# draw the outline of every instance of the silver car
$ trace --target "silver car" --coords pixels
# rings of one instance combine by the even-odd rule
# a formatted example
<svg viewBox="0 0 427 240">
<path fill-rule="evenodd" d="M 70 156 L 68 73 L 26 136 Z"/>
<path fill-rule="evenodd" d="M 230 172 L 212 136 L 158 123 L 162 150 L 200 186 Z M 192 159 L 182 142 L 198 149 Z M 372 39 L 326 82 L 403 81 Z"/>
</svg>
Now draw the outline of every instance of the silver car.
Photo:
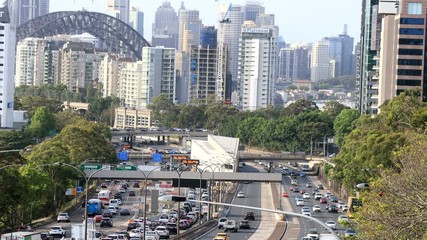
<svg viewBox="0 0 427 240">
<path fill-rule="evenodd" d="M 57 217 L 57 222 L 70 222 L 70 215 L 69 217 L 68 213 L 60 213 Z"/>
</svg>

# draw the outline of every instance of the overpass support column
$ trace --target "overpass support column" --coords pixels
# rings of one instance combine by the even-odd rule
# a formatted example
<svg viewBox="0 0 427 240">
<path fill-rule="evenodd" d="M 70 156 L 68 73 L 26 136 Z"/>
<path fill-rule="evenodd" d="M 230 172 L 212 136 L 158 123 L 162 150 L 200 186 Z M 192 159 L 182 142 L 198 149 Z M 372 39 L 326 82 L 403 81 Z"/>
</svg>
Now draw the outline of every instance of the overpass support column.
<svg viewBox="0 0 427 240">
<path fill-rule="evenodd" d="M 160 136 L 157 136 L 157 142 L 159 145 L 160 141 Z"/>
<path fill-rule="evenodd" d="M 165 136 L 163 134 L 162 139 L 162 141 L 165 142 Z"/>
<path fill-rule="evenodd" d="M 178 143 L 181 147 L 183 144 L 183 137 L 181 136 L 180 135 L 178 139 Z"/>
<path fill-rule="evenodd" d="M 168 144 L 170 144 L 170 136 L 168 134 L 167 139 Z"/>
</svg>

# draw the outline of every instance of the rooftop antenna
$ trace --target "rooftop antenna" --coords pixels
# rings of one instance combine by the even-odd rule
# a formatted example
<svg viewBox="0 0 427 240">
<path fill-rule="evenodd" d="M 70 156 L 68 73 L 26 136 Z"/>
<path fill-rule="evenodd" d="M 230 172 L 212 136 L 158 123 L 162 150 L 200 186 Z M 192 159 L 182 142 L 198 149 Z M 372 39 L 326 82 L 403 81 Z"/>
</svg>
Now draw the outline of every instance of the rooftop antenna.
<svg viewBox="0 0 427 240">
<path fill-rule="evenodd" d="M 343 35 L 347 35 L 347 24 L 344 24 L 344 28 Z"/>
</svg>

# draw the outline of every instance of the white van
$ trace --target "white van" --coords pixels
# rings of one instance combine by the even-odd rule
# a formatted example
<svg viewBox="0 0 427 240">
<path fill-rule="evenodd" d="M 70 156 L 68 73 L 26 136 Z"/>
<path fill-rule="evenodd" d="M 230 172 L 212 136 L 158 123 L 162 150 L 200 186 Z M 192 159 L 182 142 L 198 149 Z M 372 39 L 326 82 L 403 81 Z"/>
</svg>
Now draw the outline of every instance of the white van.
<svg viewBox="0 0 427 240">
<path fill-rule="evenodd" d="M 118 208 L 119 204 L 119 200 L 117 199 L 110 199 L 109 202 L 109 206 L 113 206 Z"/>
</svg>

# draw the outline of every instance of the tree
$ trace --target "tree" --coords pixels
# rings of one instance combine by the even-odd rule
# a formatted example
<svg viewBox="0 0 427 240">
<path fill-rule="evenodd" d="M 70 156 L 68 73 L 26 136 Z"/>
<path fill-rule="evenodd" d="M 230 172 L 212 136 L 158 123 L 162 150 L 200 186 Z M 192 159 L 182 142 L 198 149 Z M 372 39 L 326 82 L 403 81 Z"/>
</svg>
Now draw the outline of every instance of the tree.
<svg viewBox="0 0 427 240">
<path fill-rule="evenodd" d="M 176 125 L 182 128 L 203 128 L 205 124 L 206 121 L 204 111 L 205 113 L 205 105 L 185 105 L 187 106 L 182 106 L 177 118 Z"/>
<path fill-rule="evenodd" d="M 291 116 L 296 116 L 301 113 L 304 112 L 316 110 L 319 110 L 317 106 L 314 102 L 303 99 L 300 99 L 286 107 L 282 110 L 281 115 L 284 116 L 288 116 L 293 117 Z"/>
<path fill-rule="evenodd" d="M 355 125 L 352 123 L 360 117 L 359 111 L 358 111 L 354 109 L 343 109 L 335 119 L 334 124 L 334 133 L 335 141 L 338 146 L 342 146 L 344 142 L 344 138 L 355 128 Z"/>
<path fill-rule="evenodd" d="M 243 143 L 255 146 L 257 145 L 261 145 L 265 138 L 262 134 L 263 125 L 267 123 L 267 119 L 260 117 L 249 117 L 242 121 L 239 125 L 237 131 L 237 136 Z"/>
<path fill-rule="evenodd" d="M 26 96 L 21 99 L 20 103 L 22 107 L 18 110 L 26 110 L 27 112 L 27 117 L 31 119 L 33 116 L 35 112 L 39 107 L 43 107 L 47 108 L 48 111 L 52 113 L 56 113 L 62 111 L 63 107 L 63 102 L 53 99 L 49 99 L 45 97 L 37 96 L 36 97 Z"/>
<path fill-rule="evenodd" d="M 324 111 L 330 116 L 331 116 L 333 120 L 345 109 L 350 109 L 350 108 L 336 101 L 328 101 L 325 105 L 324 107 Z"/>
<path fill-rule="evenodd" d="M 359 211 L 358 219 L 361 239 L 371 240 L 378 239 L 395 239 L 399 240 L 410 239 L 426 239 L 427 233 L 426 216 L 427 218 L 427 204 L 426 200 L 427 184 L 427 177 L 425 173 L 427 172 L 427 138 L 425 134 L 419 134 L 413 131 L 409 131 L 404 134 L 408 136 L 407 143 L 396 151 L 394 159 L 395 164 L 395 168 L 388 169 L 380 172 L 381 177 L 371 184 L 369 189 L 362 194 L 363 206 Z"/>
<path fill-rule="evenodd" d="M 207 129 L 214 130 L 218 130 L 220 125 L 226 122 L 227 117 L 237 115 L 238 111 L 235 107 L 229 106 L 222 103 L 214 103 L 207 106 L 205 113 L 206 118 L 206 122 L 205 126 Z"/>
<path fill-rule="evenodd" d="M 317 110 L 318 111 L 313 111 L 303 112 L 298 115 L 294 118 L 296 123 L 297 131 L 296 129 L 297 134 L 297 138 L 295 142 L 295 147 L 300 150 L 309 151 L 311 147 L 310 145 L 312 140 L 322 138 L 326 135 L 333 135 L 333 124 L 332 119 L 326 112 L 322 112 Z"/>
<path fill-rule="evenodd" d="M 168 97 L 168 95 L 164 94 L 160 94 L 160 95 L 154 98 L 151 104 L 148 105 L 148 108 L 152 110 L 153 118 L 154 121 L 158 121 L 162 126 L 169 126 L 167 127 L 173 126 L 177 119 L 179 112 L 179 110 L 173 102 Z"/>
<path fill-rule="evenodd" d="M 56 129 L 55 117 L 54 116 L 46 107 L 39 107 L 36 111 L 33 117 L 29 126 L 28 125 L 28 130 L 33 133 L 34 136 L 38 138 L 42 138 L 46 136 L 52 131 Z"/>
</svg>

